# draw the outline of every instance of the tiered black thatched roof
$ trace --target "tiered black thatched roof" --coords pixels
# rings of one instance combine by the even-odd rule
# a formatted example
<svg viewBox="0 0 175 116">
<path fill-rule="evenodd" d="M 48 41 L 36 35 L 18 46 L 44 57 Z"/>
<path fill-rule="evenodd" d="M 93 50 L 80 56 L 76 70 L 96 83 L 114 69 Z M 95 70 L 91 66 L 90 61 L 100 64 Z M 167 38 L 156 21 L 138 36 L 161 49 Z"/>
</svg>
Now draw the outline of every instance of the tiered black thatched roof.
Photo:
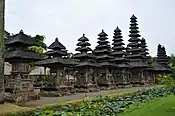
<svg viewBox="0 0 175 116">
<path fill-rule="evenodd" d="M 126 61 L 125 57 L 126 53 L 125 54 L 125 49 L 124 45 L 126 45 L 122 42 L 124 41 L 122 38 L 121 30 L 117 27 L 114 31 L 114 35 L 113 38 L 115 38 L 111 41 L 113 41 L 112 46 L 113 44 L 112 51 L 112 57 L 113 55 L 114 59 L 110 60 L 114 62 L 119 66 L 117 67 L 128 67 L 128 65 L 124 62 Z"/>
<path fill-rule="evenodd" d="M 171 72 L 171 69 L 166 67 L 163 65 L 157 62 L 153 62 L 152 65 L 152 66 L 155 71 L 159 71 L 166 72 L 164 71 L 168 72 Z"/>
<path fill-rule="evenodd" d="M 39 61 L 35 63 L 36 66 L 40 66 L 51 67 L 57 67 L 72 66 L 77 65 L 77 62 L 76 62 L 71 59 L 65 59 L 58 57 L 53 57 L 55 58 L 50 58 Z"/>
<path fill-rule="evenodd" d="M 142 41 L 138 38 L 140 37 L 138 29 L 139 29 L 137 25 L 138 25 L 137 23 L 137 19 L 134 15 L 130 18 L 131 20 L 130 29 L 129 33 L 130 31 L 129 37 L 131 38 L 127 41 L 129 41 L 129 44 L 126 46 L 128 46 L 127 51 L 127 56 L 126 56 L 128 59 L 130 63 L 129 64 L 133 67 L 146 67 L 147 65 L 142 62 L 142 58 L 143 58 L 142 54 L 142 50 L 140 45 L 140 41 Z"/>
<path fill-rule="evenodd" d="M 74 50 L 81 52 L 76 54 L 72 57 L 79 60 L 80 61 L 78 65 L 76 66 L 78 67 L 89 66 L 94 67 L 98 67 L 101 65 L 97 65 L 99 64 L 93 62 L 95 58 L 95 56 L 91 53 L 87 53 L 93 50 L 88 46 L 90 46 L 92 45 L 88 42 L 89 40 L 87 37 L 86 38 L 84 33 L 82 37 L 78 39 L 79 42 L 77 44 L 78 47 Z"/>
<path fill-rule="evenodd" d="M 65 46 L 61 44 L 58 40 L 58 38 L 56 38 L 54 42 L 47 48 L 51 49 L 53 49 L 49 51 L 45 53 L 47 54 L 45 55 L 49 56 L 48 58 L 41 61 L 36 62 L 35 65 L 42 66 L 49 66 L 47 67 L 51 66 L 58 67 L 65 66 L 69 66 L 74 65 L 77 63 L 71 59 L 66 59 L 61 56 L 67 56 L 68 54 Z"/>
<path fill-rule="evenodd" d="M 171 70 L 169 66 L 168 65 L 168 61 L 165 49 L 165 47 L 160 45 L 159 43 L 157 50 L 157 55 L 156 60 L 152 65 L 155 71 L 162 71 L 171 72 Z"/>
<path fill-rule="evenodd" d="M 19 33 L 12 36 L 9 36 L 7 40 L 6 38 L 5 45 L 10 47 L 11 46 L 15 47 L 16 46 L 22 46 L 20 47 L 26 46 L 24 47 L 28 46 L 32 46 L 37 44 L 36 41 L 29 36 L 23 33 L 23 31 L 22 29 Z"/>
<path fill-rule="evenodd" d="M 28 60 L 32 61 L 35 60 L 33 61 L 37 60 L 41 60 L 43 58 L 41 56 L 35 53 L 34 52 L 21 50 L 20 49 L 18 50 L 10 51 L 6 51 L 5 54 L 5 61 L 10 62 L 12 62 L 18 60 L 22 61 L 23 60 Z"/>
<path fill-rule="evenodd" d="M 29 36 L 23 33 L 22 29 L 19 33 L 9 37 L 5 42 L 6 48 L 10 48 L 11 49 L 6 49 L 5 54 L 5 61 L 10 62 L 16 61 L 18 60 L 23 61 L 21 60 L 26 60 L 31 61 L 40 60 L 42 59 L 41 56 L 40 56 L 36 53 L 32 52 L 28 50 L 27 51 L 27 47 L 29 47 L 35 45 L 36 45 L 36 41 Z"/>
<path fill-rule="evenodd" d="M 147 55 L 149 55 L 146 43 L 146 41 L 143 37 L 141 40 L 141 44 L 140 44 L 142 52 L 143 53 L 141 53 L 143 57 L 142 60 L 142 61 L 147 63 L 149 58 L 149 56 Z"/>
<path fill-rule="evenodd" d="M 129 54 L 127 57 L 129 58 L 129 60 L 133 61 L 137 60 L 137 61 L 141 59 L 142 58 L 140 46 L 140 42 L 139 44 L 140 40 L 139 37 L 140 37 L 137 24 L 137 19 L 134 15 L 129 19 L 131 19 L 130 23 L 131 21 L 130 27 L 131 25 L 130 30 L 130 36 L 129 34 L 130 39 L 128 40 L 129 42 L 128 46 L 130 49 L 128 50 Z"/>
<path fill-rule="evenodd" d="M 89 40 L 87 37 L 86 38 L 84 33 L 82 37 L 78 39 L 79 42 L 77 44 L 78 47 L 74 50 L 80 52 L 80 53 L 75 54 L 73 57 L 76 59 L 80 59 L 81 60 L 89 58 L 95 58 L 95 56 L 91 53 L 87 53 L 92 51 L 92 49 L 88 46 L 90 46 L 92 45 L 88 42 Z"/>
<path fill-rule="evenodd" d="M 167 58 L 165 47 L 160 45 L 159 43 L 157 53 L 156 63 L 157 62 L 161 64 L 166 67 L 170 67 L 168 65 L 168 56 Z"/>
<path fill-rule="evenodd" d="M 90 51 L 91 51 L 93 50 L 89 47 L 87 47 L 92 45 L 88 42 L 89 40 L 87 37 L 86 38 L 84 33 L 82 37 L 78 39 L 79 43 L 78 41 L 77 46 L 80 46 L 74 50 L 81 52 L 79 53 L 86 53 Z"/>
<path fill-rule="evenodd" d="M 54 57 L 60 57 L 68 55 L 67 51 L 65 46 L 61 44 L 58 40 L 58 38 L 56 38 L 54 42 L 47 48 L 51 49 L 53 49 L 47 52 L 46 51 L 46 55 Z"/>
<path fill-rule="evenodd" d="M 110 56 L 111 54 L 111 48 L 109 44 L 109 42 L 107 36 L 108 36 L 104 31 L 103 29 L 102 31 L 99 35 L 98 33 L 99 38 L 98 39 L 98 43 L 97 41 L 98 45 L 95 47 L 94 52 L 94 54 L 98 57 L 96 57 L 98 62 L 101 63 L 102 66 L 117 66 L 113 64 L 108 61 L 114 57 Z"/>
</svg>

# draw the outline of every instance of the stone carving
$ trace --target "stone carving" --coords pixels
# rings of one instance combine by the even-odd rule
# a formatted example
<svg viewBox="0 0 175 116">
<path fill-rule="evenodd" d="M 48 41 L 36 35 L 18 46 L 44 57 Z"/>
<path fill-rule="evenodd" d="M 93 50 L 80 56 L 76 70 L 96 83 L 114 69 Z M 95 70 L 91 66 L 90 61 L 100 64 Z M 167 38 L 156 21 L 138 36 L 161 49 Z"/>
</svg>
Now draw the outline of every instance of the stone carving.
<svg viewBox="0 0 175 116">
<path fill-rule="evenodd" d="M 16 77 L 14 86 L 13 93 L 15 99 L 15 103 L 19 105 L 24 105 L 25 104 L 27 100 L 26 95 L 23 90 L 22 88 L 22 84 L 21 81 L 22 83 L 21 78 L 21 74 L 18 74 Z"/>
<path fill-rule="evenodd" d="M 93 83 L 93 78 L 94 74 L 93 73 L 93 69 L 91 68 L 88 73 L 88 85 L 92 85 Z"/>
</svg>

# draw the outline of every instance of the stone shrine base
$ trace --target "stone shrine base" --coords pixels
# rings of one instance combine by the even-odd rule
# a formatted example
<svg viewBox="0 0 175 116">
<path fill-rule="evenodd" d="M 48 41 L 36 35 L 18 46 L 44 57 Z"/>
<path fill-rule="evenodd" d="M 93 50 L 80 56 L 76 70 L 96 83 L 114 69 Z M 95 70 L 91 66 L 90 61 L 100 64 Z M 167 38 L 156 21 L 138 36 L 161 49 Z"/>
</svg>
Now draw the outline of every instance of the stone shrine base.
<svg viewBox="0 0 175 116">
<path fill-rule="evenodd" d="M 108 85 L 110 86 L 100 86 L 100 90 L 108 90 L 117 89 L 117 86 L 113 85 Z"/>
<path fill-rule="evenodd" d="M 26 91 L 19 93 L 16 94 L 8 92 L 8 94 L 6 91 L 4 98 L 5 98 L 5 102 L 12 103 L 14 103 L 18 105 L 26 105 L 24 104 L 28 101 L 35 100 L 39 100 L 40 98 L 40 89 L 34 89 L 30 91 Z"/>
<path fill-rule="evenodd" d="M 124 82 L 122 83 L 118 83 L 116 84 L 117 88 L 129 88 L 133 86 L 128 82 Z"/>
</svg>

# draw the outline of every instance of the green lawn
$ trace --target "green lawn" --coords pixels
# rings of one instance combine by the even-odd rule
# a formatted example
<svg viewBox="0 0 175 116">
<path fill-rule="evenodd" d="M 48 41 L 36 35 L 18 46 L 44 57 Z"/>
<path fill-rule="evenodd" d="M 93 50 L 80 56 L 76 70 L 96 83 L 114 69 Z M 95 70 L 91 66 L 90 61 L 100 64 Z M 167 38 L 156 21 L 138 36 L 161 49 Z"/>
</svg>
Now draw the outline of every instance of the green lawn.
<svg viewBox="0 0 175 116">
<path fill-rule="evenodd" d="M 25 110 L 29 110 L 30 108 L 25 107 L 21 107 L 13 104 L 7 103 L 3 104 L 0 104 L 0 116 L 1 116 L 6 113 L 13 112 L 21 111 Z"/>
<path fill-rule="evenodd" d="M 151 103 L 146 103 L 137 108 L 133 109 L 129 109 L 127 113 L 120 114 L 122 115 L 120 116 L 175 116 L 175 96 L 171 95 L 163 98 L 161 98 L 160 99 L 150 102 Z"/>
</svg>

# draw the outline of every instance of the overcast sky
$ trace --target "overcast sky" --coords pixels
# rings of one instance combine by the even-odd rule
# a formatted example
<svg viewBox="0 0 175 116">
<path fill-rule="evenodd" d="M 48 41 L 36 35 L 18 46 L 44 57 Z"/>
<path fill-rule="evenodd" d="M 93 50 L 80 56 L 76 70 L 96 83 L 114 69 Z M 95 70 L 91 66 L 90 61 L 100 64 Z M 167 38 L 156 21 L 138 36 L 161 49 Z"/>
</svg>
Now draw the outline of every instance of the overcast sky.
<svg viewBox="0 0 175 116">
<path fill-rule="evenodd" d="M 123 38 L 127 45 L 128 41 L 130 18 L 134 13 L 138 19 L 139 29 L 141 36 L 145 38 L 147 42 L 149 50 L 151 55 L 156 55 L 157 50 L 157 46 L 159 43 L 165 45 L 168 54 L 175 53 L 175 14 L 175 0 L 6 0 L 5 23 L 5 28 L 8 32 L 13 33 L 18 33 L 22 28 L 25 33 L 33 36 L 37 34 L 43 35 L 46 37 L 45 44 L 49 45 L 58 37 L 60 42 L 67 47 L 68 52 L 75 52 L 76 45 L 77 39 L 81 37 L 83 33 L 88 37 L 93 49 L 97 44 L 97 38 L 102 29 L 107 33 L 110 41 L 112 40 L 113 33 L 114 29 L 118 26 L 122 30 Z"/>
</svg>

